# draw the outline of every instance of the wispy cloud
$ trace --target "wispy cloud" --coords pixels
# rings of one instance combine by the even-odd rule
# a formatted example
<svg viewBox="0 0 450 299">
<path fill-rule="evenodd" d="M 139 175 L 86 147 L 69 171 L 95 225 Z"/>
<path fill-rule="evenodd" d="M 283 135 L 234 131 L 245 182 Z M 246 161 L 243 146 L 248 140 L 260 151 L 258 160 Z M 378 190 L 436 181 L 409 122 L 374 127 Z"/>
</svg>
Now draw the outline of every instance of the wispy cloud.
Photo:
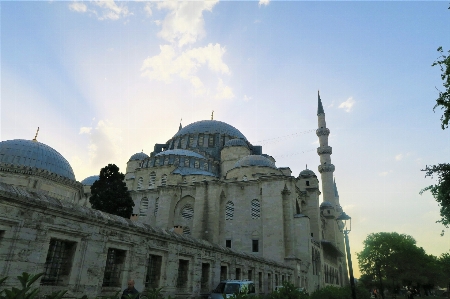
<svg viewBox="0 0 450 299">
<path fill-rule="evenodd" d="M 403 159 L 403 154 L 399 153 L 401 154 L 396 155 L 395 158 L 396 161 L 399 161 Z"/>
<path fill-rule="evenodd" d="M 89 3 L 89 7 L 83 2 L 75 1 L 69 4 L 69 9 L 76 12 L 84 13 L 88 12 L 96 16 L 100 20 L 117 20 L 123 17 L 126 17 L 133 14 L 129 12 L 129 11 L 127 6 L 122 3 L 118 6 L 114 0 L 103 0 L 99 1 L 91 1 L 85 3 Z"/>
<path fill-rule="evenodd" d="M 351 111 L 353 106 L 354 106 L 355 102 L 353 99 L 353 97 L 351 97 L 346 100 L 347 101 L 342 102 L 339 106 L 339 108 L 343 109 L 347 112 L 349 112 Z"/>
<path fill-rule="evenodd" d="M 267 6 L 270 2 L 270 0 L 260 0 L 258 4 L 260 6 Z"/>
<path fill-rule="evenodd" d="M 223 83 L 222 79 L 219 79 L 218 85 L 217 88 L 217 93 L 215 96 L 215 98 L 220 100 L 223 99 L 230 99 L 234 98 L 234 95 L 232 89 L 228 86 L 227 86 Z"/>
<path fill-rule="evenodd" d="M 246 102 L 250 101 L 251 99 L 252 101 L 252 97 L 245 95 L 244 96 L 243 100 Z"/>
<path fill-rule="evenodd" d="M 379 176 L 386 176 L 394 171 L 390 170 L 388 171 L 381 172 L 380 171 Z"/>
<path fill-rule="evenodd" d="M 69 4 L 69 9 L 73 11 L 80 12 L 85 12 L 87 11 L 87 7 L 84 3 L 76 1 L 73 2 Z"/>
</svg>

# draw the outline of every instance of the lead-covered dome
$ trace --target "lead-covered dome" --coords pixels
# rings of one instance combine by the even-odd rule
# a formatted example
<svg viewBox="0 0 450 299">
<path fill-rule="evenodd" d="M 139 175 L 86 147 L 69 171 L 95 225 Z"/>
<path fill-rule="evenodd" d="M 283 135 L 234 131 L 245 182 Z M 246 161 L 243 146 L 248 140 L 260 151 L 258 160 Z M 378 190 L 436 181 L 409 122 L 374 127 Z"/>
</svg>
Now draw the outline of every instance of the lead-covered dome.
<svg viewBox="0 0 450 299">
<path fill-rule="evenodd" d="M 188 125 L 177 132 L 173 137 L 174 138 L 185 135 L 190 134 L 213 134 L 217 133 L 226 135 L 245 140 L 247 140 L 245 136 L 236 128 L 226 123 L 220 121 L 214 120 L 201 120 L 203 121 L 198 121 Z"/>
<path fill-rule="evenodd" d="M 306 170 L 301 171 L 299 175 L 304 178 L 308 178 L 311 177 L 316 176 L 314 172 L 313 171 L 309 169 L 304 169 Z"/>
<path fill-rule="evenodd" d="M 224 145 L 224 147 L 231 147 L 240 146 L 247 147 L 248 149 L 247 143 L 242 139 L 230 139 L 232 140 L 228 140 Z"/>
<path fill-rule="evenodd" d="M 138 152 L 140 153 L 133 154 L 130 158 L 129 161 L 140 160 L 144 160 L 144 159 L 149 157 L 148 155 L 142 152 Z"/>
<path fill-rule="evenodd" d="M 244 157 L 235 163 L 234 168 L 250 166 L 256 166 L 269 167 L 277 169 L 276 165 L 270 159 L 260 155 L 249 155 Z"/>
<path fill-rule="evenodd" d="M 95 181 L 99 180 L 99 175 L 92 175 L 94 176 L 90 176 L 81 181 L 81 183 L 85 186 L 92 186 Z"/>
<path fill-rule="evenodd" d="M 59 152 L 47 145 L 37 141 L 16 139 L 14 140 L 9 140 L 0 142 L 0 163 L 6 163 L 21 167 L 34 167 L 40 169 L 46 170 L 50 172 L 75 181 L 75 176 L 72 168 L 69 163 Z"/>
</svg>

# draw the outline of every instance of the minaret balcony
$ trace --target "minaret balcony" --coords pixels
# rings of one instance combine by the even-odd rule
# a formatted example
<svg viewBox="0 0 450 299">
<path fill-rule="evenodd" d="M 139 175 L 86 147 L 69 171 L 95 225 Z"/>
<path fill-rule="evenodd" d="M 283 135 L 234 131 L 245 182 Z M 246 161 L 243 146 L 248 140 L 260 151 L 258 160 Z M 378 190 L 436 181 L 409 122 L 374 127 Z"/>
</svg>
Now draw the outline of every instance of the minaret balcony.
<svg viewBox="0 0 450 299">
<path fill-rule="evenodd" d="M 318 155 L 327 154 L 331 155 L 332 153 L 332 147 L 328 146 L 321 146 L 317 148 L 317 153 Z"/>
<path fill-rule="evenodd" d="M 327 172 L 334 172 L 335 168 L 336 167 L 332 164 L 327 164 L 323 165 L 320 165 L 319 164 L 318 169 L 320 173 Z"/>
<path fill-rule="evenodd" d="M 323 136 L 328 136 L 330 134 L 330 130 L 327 128 L 320 128 L 316 130 L 316 134 L 318 137 Z"/>
</svg>

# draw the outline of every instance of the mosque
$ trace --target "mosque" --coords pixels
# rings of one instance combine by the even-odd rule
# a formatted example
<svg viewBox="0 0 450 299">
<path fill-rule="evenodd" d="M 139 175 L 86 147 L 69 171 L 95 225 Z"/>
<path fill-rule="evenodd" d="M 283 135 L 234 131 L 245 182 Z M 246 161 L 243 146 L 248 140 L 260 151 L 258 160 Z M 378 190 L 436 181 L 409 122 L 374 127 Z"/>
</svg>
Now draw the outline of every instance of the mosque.
<svg viewBox="0 0 450 299">
<path fill-rule="evenodd" d="M 196 297 L 206 294 L 222 279 L 250 279 L 255 281 L 256 293 L 267 293 L 286 280 L 311 292 L 326 285 L 342 286 L 348 284 L 342 222 L 336 219 L 342 212 L 337 189 L 333 176 L 335 167 L 331 162 L 332 149 L 328 144 L 329 130 L 326 126 L 324 108 L 318 95 L 318 146 L 320 182 L 313 170 L 305 169 L 295 176 L 288 167 L 277 167 L 275 159 L 262 151 L 262 147 L 251 143 L 239 130 L 229 124 L 212 119 L 195 122 L 179 129 L 167 142 L 155 144 L 153 152 L 148 155 L 142 152 L 132 155 L 127 163 L 125 182 L 135 204 L 131 220 L 92 209 L 89 202 L 90 187 L 99 177 L 95 175 L 78 182 L 68 161 L 53 148 L 37 141 L 36 137 L 32 140 L 8 140 L 0 142 L 0 275 L 13 277 L 25 271 L 32 273 L 45 272 L 39 282 L 46 292 L 67 288 L 70 294 L 107 294 L 126 285 L 127 279 L 134 278 L 138 290 L 154 287 L 164 287 L 167 294 Z M 324 201 L 319 202 L 320 193 Z"/>
</svg>

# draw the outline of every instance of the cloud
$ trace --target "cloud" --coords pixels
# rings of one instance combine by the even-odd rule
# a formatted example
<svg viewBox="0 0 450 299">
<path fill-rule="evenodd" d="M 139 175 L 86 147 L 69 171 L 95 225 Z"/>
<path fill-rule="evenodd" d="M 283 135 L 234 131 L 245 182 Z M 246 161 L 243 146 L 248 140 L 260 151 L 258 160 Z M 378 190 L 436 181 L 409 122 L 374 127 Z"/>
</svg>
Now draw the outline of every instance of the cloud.
<svg viewBox="0 0 450 299">
<path fill-rule="evenodd" d="M 85 12 L 87 11 L 87 7 L 84 3 L 75 1 L 70 4 L 69 5 L 69 9 L 73 11 L 80 12 Z"/>
<path fill-rule="evenodd" d="M 168 42 L 176 44 L 180 47 L 194 43 L 205 36 L 204 22 L 203 15 L 203 11 L 211 11 L 215 4 L 218 3 L 218 0 L 213 0 L 209 1 L 170 1 L 158 2 L 157 7 L 159 10 L 165 9 L 170 11 L 162 22 L 162 29 L 157 35 Z"/>
<path fill-rule="evenodd" d="M 89 2 L 90 8 L 88 9 L 87 5 L 81 2 L 75 1 L 69 4 L 69 9 L 73 11 L 85 13 L 83 12 L 89 12 L 96 16 L 100 20 L 117 20 L 122 17 L 126 17 L 133 14 L 128 11 L 128 7 L 122 3 L 119 7 L 114 0 L 102 0 L 100 1 L 95 1 Z M 94 6 L 99 8 L 92 7 Z"/>
<path fill-rule="evenodd" d="M 264 6 L 262 5 L 267 6 L 269 4 L 270 0 L 260 0 L 258 4 L 260 6 Z"/>
<path fill-rule="evenodd" d="M 152 3 L 150 2 L 146 2 L 144 9 L 145 13 L 146 11 L 147 16 L 152 16 Z"/>
<path fill-rule="evenodd" d="M 218 44 L 210 44 L 205 47 L 195 48 L 182 52 L 170 45 L 164 45 L 160 46 L 160 54 L 145 59 L 141 68 L 141 75 L 147 77 L 152 80 L 161 81 L 168 83 L 172 82 L 174 76 L 190 81 L 194 89 L 196 94 L 205 94 L 206 91 L 203 83 L 197 75 L 199 69 L 206 65 L 211 72 L 222 74 L 231 74 L 228 66 L 224 63 L 222 59 L 225 49 Z"/>
<path fill-rule="evenodd" d="M 243 99 L 246 103 L 247 102 L 253 99 L 252 97 L 246 95 L 245 94 Z"/>
<path fill-rule="evenodd" d="M 106 166 L 108 164 L 113 162 L 121 154 L 122 146 L 121 130 L 113 126 L 113 124 L 108 121 L 99 120 L 95 128 L 87 127 L 80 128 L 80 134 L 87 134 L 89 137 L 89 144 L 88 148 L 89 154 L 89 161 L 92 167 L 99 168 Z"/>
<path fill-rule="evenodd" d="M 379 176 L 386 176 L 394 171 L 390 170 L 388 171 L 381 172 L 380 171 Z"/>
<path fill-rule="evenodd" d="M 351 96 L 350 98 L 349 98 L 344 102 L 342 102 L 339 106 L 339 108 L 345 109 L 346 112 L 350 112 L 352 108 L 355 103 L 355 102 Z"/>
<path fill-rule="evenodd" d="M 230 99 L 234 98 L 234 95 L 231 88 L 229 86 L 225 86 L 225 85 L 222 80 L 223 79 L 219 79 L 218 85 L 217 88 L 217 93 L 215 96 L 216 99 Z"/>
<path fill-rule="evenodd" d="M 399 154 L 395 156 L 395 160 L 398 161 L 402 160 L 403 158 L 403 154 Z"/>
</svg>

